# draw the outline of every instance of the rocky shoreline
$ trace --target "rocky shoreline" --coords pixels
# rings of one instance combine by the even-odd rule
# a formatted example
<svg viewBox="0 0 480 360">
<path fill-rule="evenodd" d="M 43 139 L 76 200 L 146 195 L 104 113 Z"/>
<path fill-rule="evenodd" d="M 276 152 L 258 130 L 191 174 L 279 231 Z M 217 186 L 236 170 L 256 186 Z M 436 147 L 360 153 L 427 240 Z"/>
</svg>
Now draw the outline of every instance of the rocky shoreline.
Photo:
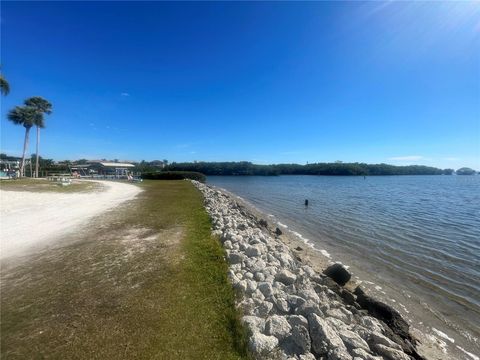
<svg viewBox="0 0 480 360">
<path fill-rule="evenodd" d="M 251 332 L 249 347 L 254 357 L 261 359 L 302 359 L 364 360 L 383 359 L 399 360 L 424 359 L 416 350 L 416 341 L 410 333 L 408 324 L 395 309 L 367 295 L 359 286 L 352 288 L 349 271 L 339 264 L 331 266 L 321 273 L 308 266 L 283 242 L 280 229 L 269 227 L 268 221 L 257 217 L 227 194 L 201 183 L 192 181 L 205 197 L 205 207 L 212 219 L 213 233 L 221 239 L 229 264 L 229 277 L 238 294 L 237 303 L 243 314 L 242 319 Z"/>
</svg>

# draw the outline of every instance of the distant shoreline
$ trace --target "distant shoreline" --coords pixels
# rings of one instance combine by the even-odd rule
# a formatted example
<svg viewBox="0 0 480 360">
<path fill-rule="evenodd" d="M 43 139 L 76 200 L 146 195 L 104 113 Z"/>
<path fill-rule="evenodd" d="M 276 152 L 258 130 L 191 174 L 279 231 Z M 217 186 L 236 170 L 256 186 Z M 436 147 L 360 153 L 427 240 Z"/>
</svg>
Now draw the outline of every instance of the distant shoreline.
<svg viewBox="0 0 480 360">
<path fill-rule="evenodd" d="M 477 173 L 475 170 L 468 168 L 457 169 L 457 173 L 454 169 L 442 169 L 421 165 L 398 166 L 386 164 L 346 163 L 341 162 L 329 163 L 315 163 L 303 165 L 297 164 L 280 164 L 260 165 L 249 162 L 192 162 L 188 163 L 171 163 L 162 170 L 167 171 L 189 171 L 198 172 L 208 176 L 266 176 L 289 175 L 312 175 L 335 176 L 383 176 L 406 175 L 452 175 L 456 173 L 460 175 L 472 175 Z"/>
</svg>

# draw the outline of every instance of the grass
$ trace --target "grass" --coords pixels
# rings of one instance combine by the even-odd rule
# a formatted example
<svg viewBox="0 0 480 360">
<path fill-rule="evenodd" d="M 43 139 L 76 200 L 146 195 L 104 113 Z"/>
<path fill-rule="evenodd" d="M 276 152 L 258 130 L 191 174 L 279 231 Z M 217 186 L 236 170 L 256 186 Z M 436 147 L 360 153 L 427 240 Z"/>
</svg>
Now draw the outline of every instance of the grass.
<svg viewBox="0 0 480 360">
<path fill-rule="evenodd" d="M 47 358 L 70 359 L 244 359 L 248 357 L 246 350 L 246 333 L 239 321 L 239 315 L 234 306 L 234 293 L 226 277 L 227 268 L 223 251 L 217 239 L 211 236 L 209 218 L 203 207 L 201 194 L 188 181 L 145 181 L 141 186 L 144 190 L 137 199 L 94 220 L 84 232 L 71 235 L 63 244 L 34 255 L 20 263 L 6 262 L 2 264 L 1 327 L 1 359 Z"/>
<path fill-rule="evenodd" d="M 0 189 L 10 191 L 50 192 L 70 193 L 77 192 L 87 192 L 100 190 L 103 186 L 97 182 L 79 181 L 73 180 L 71 184 L 67 186 L 63 186 L 55 182 L 49 181 L 45 179 L 23 178 L 18 179 L 0 180 Z"/>
</svg>

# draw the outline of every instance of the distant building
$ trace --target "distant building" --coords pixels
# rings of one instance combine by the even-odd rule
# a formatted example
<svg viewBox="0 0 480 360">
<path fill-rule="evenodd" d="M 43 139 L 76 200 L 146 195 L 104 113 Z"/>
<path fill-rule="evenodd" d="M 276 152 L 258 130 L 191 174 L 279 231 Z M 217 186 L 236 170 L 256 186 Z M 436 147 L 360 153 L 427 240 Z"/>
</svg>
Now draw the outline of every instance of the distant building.
<svg viewBox="0 0 480 360">
<path fill-rule="evenodd" d="M 152 166 L 157 167 L 162 169 L 166 166 L 166 162 L 164 161 L 159 160 L 155 160 L 148 163 Z"/>
<path fill-rule="evenodd" d="M 80 169 L 81 167 L 84 171 L 88 171 L 89 174 L 94 174 L 110 176 L 112 175 L 117 176 L 125 176 L 129 173 L 132 172 L 135 165 L 130 163 L 99 161 L 89 161 L 88 164 L 75 166 Z"/>
<path fill-rule="evenodd" d="M 70 170 L 73 175 L 84 176 L 92 176 L 125 177 L 129 174 L 131 174 L 135 165 L 131 163 L 125 162 L 114 162 L 99 160 L 91 160 L 81 164 L 73 164 L 69 165 Z"/>
<path fill-rule="evenodd" d="M 4 171 L 15 170 L 19 169 L 20 167 L 20 159 L 18 160 L 9 159 L 9 160 L 4 159 L 0 159 L 0 170 Z"/>
</svg>

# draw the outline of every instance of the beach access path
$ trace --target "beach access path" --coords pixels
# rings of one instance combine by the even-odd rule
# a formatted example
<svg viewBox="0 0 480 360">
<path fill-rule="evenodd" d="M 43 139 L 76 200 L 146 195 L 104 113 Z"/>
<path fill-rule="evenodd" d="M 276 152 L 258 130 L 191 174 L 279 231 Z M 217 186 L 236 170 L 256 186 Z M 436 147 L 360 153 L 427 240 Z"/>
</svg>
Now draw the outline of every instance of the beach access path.
<svg viewBox="0 0 480 360">
<path fill-rule="evenodd" d="M 102 185 L 96 187 L 94 191 L 72 193 L 68 192 L 44 192 L 16 191 L 0 189 L 0 259 L 24 254 L 57 241 L 61 241 L 61 237 L 67 233 L 78 230 L 80 226 L 93 217 L 105 211 L 120 206 L 125 202 L 132 199 L 142 191 L 138 186 L 119 182 L 99 181 L 94 185 Z"/>
</svg>

